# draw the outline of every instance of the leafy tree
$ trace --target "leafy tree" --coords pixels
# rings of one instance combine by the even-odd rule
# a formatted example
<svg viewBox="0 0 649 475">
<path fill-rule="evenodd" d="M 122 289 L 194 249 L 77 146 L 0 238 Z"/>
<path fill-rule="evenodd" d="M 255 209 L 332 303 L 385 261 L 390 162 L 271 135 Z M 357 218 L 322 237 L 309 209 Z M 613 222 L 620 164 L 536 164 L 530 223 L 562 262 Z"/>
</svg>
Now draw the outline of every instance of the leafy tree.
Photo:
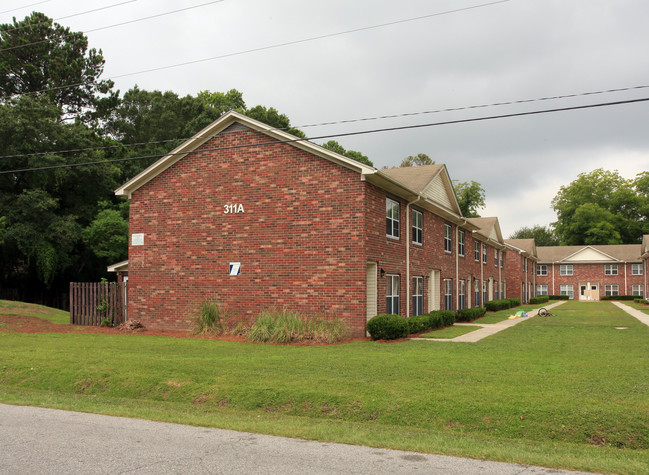
<svg viewBox="0 0 649 475">
<path fill-rule="evenodd" d="M 475 181 L 467 182 L 460 182 L 454 181 L 454 187 L 457 199 L 463 216 L 468 217 L 479 217 L 478 210 L 485 206 L 485 191 L 481 185 L 481 184 Z"/>
<path fill-rule="evenodd" d="M 620 176 L 618 172 L 599 169 L 581 175 L 567 186 L 562 186 L 551 203 L 557 215 L 558 220 L 554 224 L 558 237 L 563 245 L 602 244 L 626 244 L 639 242 L 643 233 L 647 231 L 647 220 L 646 209 L 648 201 L 643 191 L 647 185 L 646 173 L 638 175 L 637 180 L 627 180 Z"/>
<path fill-rule="evenodd" d="M 361 153 L 357 151 L 351 150 L 347 150 L 336 141 L 335 140 L 331 140 L 321 146 L 329 150 L 362 163 L 370 166 L 374 166 L 373 162 L 366 156 Z"/>
<path fill-rule="evenodd" d="M 559 241 L 554 231 L 549 227 L 539 225 L 535 225 L 531 227 L 522 227 L 510 235 L 510 239 L 528 239 L 533 238 L 537 246 L 555 246 L 559 245 Z"/>
<path fill-rule="evenodd" d="M 258 105 L 250 109 L 244 111 L 244 114 L 252 118 L 265 123 L 275 128 L 283 130 L 300 138 L 306 138 L 306 135 L 300 130 L 291 126 L 289 118 L 284 114 L 280 114 L 274 107 L 267 108 L 261 105 Z"/>
<path fill-rule="evenodd" d="M 409 156 L 403 159 L 400 165 L 400 167 L 420 166 L 425 165 L 431 165 L 436 163 L 428 155 L 423 153 L 420 153 L 414 156 Z"/>
<path fill-rule="evenodd" d="M 128 251 L 128 202 L 124 201 L 117 206 L 120 209 L 115 209 L 109 202 L 105 201 L 100 203 L 100 210 L 93 221 L 84 229 L 82 234 L 83 240 L 97 257 L 101 259 L 106 265 L 121 261 L 126 259 Z"/>
<path fill-rule="evenodd" d="M 114 82 L 107 80 L 98 80 L 104 69 L 104 60 L 101 50 L 89 49 L 87 37 L 80 32 L 72 32 L 41 13 L 35 12 L 20 22 L 13 18 L 13 24 L 0 24 L 0 102 L 4 103 L 17 95 L 36 93 L 48 97 L 65 115 L 78 117 L 87 120 L 95 118 L 116 103 L 117 94 L 111 91 Z"/>
</svg>

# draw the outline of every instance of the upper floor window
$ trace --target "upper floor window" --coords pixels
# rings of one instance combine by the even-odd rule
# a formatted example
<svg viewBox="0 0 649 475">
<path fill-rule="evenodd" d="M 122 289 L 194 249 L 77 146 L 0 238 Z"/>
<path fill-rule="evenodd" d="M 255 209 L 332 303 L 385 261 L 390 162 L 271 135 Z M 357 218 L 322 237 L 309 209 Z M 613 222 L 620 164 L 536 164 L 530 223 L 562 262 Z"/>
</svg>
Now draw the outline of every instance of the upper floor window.
<svg viewBox="0 0 649 475">
<path fill-rule="evenodd" d="M 477 241 L 475 241 L 474 244 L 474 253 L 475 261 L 479 261 L 480 259 L 480 243 Z"/>
<path fill-rule="evenodd" d="M 504 266 L 504 251 L 501 250 L 500 253 L 500 267 L 503 268 Z"/>
<path fill-rule="evenodd" d="M 573 265 L 571 264 L 561 264 L 560 267 L 560 275 L 563 276 L 572 276 L 573 274 Z"/>
<path fill-rule="evenodd" d="M 386 198 L 386 236 L 399 239 L 399 203 L 389 198 Z"/>
<path fill-rule="evenodd" d="M 537 265 L 537 275 L 540 276 L 547 276 L 548 274 L 548 266 L 544 264 L 541 264 Z"/>
<path fill-rule="evenodd" d="M 463 230 L 458 230 L 458 253 L 461 257 L 465 255 L 465 231 Z"/>
<path fill-rule="evenodd" d="M 618 264 L 605 264 L 605 275 L 618 275 Z"/>
<path fill-rule="evenodd" d="M 483 263 L 486 264 L 487 262 L 487 248 L 486 244 L 483 243 L 482 245 L 483 257 Z"/>
<path fill-rule="evenodd" d="M 642 263 L 634 263 L 631 265 L 632 275 L 643 275 L 643 267 Z"/>
<path fill-rule="evenodd" d="M 412 242 L 416 244 L 423 244 L 423 215 L 420 211 L 412 209 Z"/>
<path fill-rule="evenodd" d="M 447 224 L 444 224 L 444 250 L 449 253 L 452 252 L 452 229 L 451 225 Z"/>
<path fill-rule="evenodd" d="M 494 263 L 495 267 L 498 267 L 499 260 L 498 259 L 498 250 L 494 250 Z"/>
</svg>

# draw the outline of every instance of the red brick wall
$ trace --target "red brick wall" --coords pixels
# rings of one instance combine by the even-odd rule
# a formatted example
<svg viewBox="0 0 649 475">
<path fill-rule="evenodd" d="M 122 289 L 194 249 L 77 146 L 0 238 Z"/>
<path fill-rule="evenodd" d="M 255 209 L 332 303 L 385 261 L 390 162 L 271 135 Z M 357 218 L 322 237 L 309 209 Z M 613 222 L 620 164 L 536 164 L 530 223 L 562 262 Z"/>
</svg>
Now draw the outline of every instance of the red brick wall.
<svg viewBox="0 0 649 475">
<path fill-rule="evenodd" d="M 147 326 L 172 329 L 189 327 L 190 314 L 205 298 L 217 297 L 232 313 L 249 317 L 274 306 L 291 308 L 307 314 L 335 315 L 346 319 L 356 334 L 363 334 L 365 325 L 365 256 L 362 250 L 365 221 L 363 209 L 365 183 L 361 182 L 359 174 L 287 144 L 271 146 L 191 153 L 134 193 L 130 205 L 130 233 L 144 233 L 144 245 L 129 247 L 129 318 L 139 319 Z M 269 137 L 248 129 L 225 132 L 207 142 L 202 149 L 269 141 Z M 240 276 L 228 276 L 229 262 L 241 262 Z M 244 213 L 224 213 L 224 205 L 243 205 Z"/>
</svg>

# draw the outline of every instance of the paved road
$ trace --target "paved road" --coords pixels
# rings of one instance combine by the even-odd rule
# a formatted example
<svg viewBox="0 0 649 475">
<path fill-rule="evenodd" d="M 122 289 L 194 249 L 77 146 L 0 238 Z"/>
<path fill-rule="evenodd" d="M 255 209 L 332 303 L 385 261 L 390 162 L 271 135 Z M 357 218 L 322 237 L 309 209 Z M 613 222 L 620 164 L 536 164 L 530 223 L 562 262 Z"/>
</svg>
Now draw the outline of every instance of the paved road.
<svg viewBox="0 0 649 475">
<path fill-rule="evenodd" d="M 308 441 L 215 429 L 200 428 L 173 424 L 48 409 L 0 404 L 0 474 L 95 474 L 174 474 L 243 474 L 261 473 L 268 474 L 352 474 L 376 473 L 385 474 L 400 473 L 453 474 L 549 474 L 578 472 L 562 472 L 545 468 L 356 446 Z"/>
</svg>

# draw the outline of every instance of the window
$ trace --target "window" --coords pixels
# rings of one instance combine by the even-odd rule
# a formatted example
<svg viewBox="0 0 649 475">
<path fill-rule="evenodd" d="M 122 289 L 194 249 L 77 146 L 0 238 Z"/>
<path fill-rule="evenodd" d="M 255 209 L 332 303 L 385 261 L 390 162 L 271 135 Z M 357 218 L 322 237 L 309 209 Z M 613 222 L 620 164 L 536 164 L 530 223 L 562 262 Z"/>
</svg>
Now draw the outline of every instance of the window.
<svg viewBox="0 0 649 475">
<path fill-rule="evenodd" d="M 386 313 L 391 314 L 399 314 L 399 300 L 400 280 L 400 276 L 392 274 L 387 274 L 387 278 L 386 299 Z"/>
<path fill-rule="evenodd" d="M 572 276 L 573 274 L 573 265 L 569 264 L 564 264 L 560 265 L 560 275 L 563 276 Z"/>
<path fill-rule="evenodd" d="M 458 230 L 458 253 L 461 257 L 465 256 L 465 231 L 463 230 Z"/>
<path fill-rule="evenodd" d="M 641 285 L 632 285 L 632 295 L 639 297 L 643 297 L 643 286 Z"/>
<path fill-rule="evenodd" d="M 497 282 L 495 282 L 494 289 L 494 300 L 498 300 L 499 298 L 499 283 Z"/>
<path fill-rule="evenodd" d="M 619 285 L 615 284 L 611 285 L 605 285 L 605 295 L 608 296 L 618 296 L 619 294 Z"/>
<path fill-rule="evenodd" d="M 501 250 L 500 253 L 500 267 L 503 268 L 504 266 L 504 251 Z"/>
<path fill-rule="evenodd" d="M 537 276 L 547 276 L 548 274 L 548 266 L 539 264 L 538 266 L 537 264 Z"/>
<path fill-rule="evenodd" d="M 414 316 L 423 314 L 423 276 L 415 276 L 412 280 L 412 311 L 411 315 Z"/>
<path fill-rule="evenodd" d="M 458 291 L 459 301 L 459 309 L 462 309 L 466 308 L 466 293 L 465 280 L 459 280 L 459 287 Z"/>
<path fill-rule="evenodd" d="M 560 285 L 560 295 L 566 295 L 570 298 L 568 299 L 573 299 L 574 297 L 573 286 L 571 285 L 562 285 L 564 284 Z"/>
<path fill-rule="evenodd" d="M 483 306 L 488 300 L 488 292 L 487 281 L 485 280 L 482 281 L 483 295 L 483 300 L 482 298 Z"/>
<path fill-rule="evenodd" d="M 528 268 L 528 262 L 527 258 L 523 257 L 522 256 L 523 264 L 523 269 L 525 273 L 527 272 Z"/>
<path fill-rule="evenodd" d="M 486 244 L 483 243 L 482 245 L 483 257 L 483 263 L 486 264 L 487 262 L 487 248 Z"/>
<path fill-rule="evenodd" d="M 605 275 L 618 275 L 618 264 L 606 264 L 605 267 Z"/>
<path fill-rule="evenodd" d="M 444 248 L 445 252 L 450 253 L 452 252 L 452 229 L 451 225 L 445 224 L 444 227 Z"/>
<path fill-rule="evenodd" d="M 480 257 L 480 243 L 477 241 L 475 241 L 474 244 L 474 255 L 475 261 L 478 261 L 479 263 Z"/>
<path fill-rule="evenodd" d="M 474 297 L 475 302 L 474 303 L 475 307 L 480 307 L 480 289 L 479 280 L 475 279 L 474 282 L 474 289 L 475 299 Z"/>
<path fill-rule="evenodd" d="M 399 238 L 399 203 L 389 198 L 386 198 L 386 236 L 393 238 Z"/>
<path fill-rule="evenodd" d="M 444 297 L 445 299 L 445 309 L 448 310 L 452 310 L 453 308 L 452 297 L 452 283 L 453 283 L 452 279 L 445 279 L 444 281 L 445 293 Z"/>
<path fill-rule="evenodd" d="M 412 242 L 421 245 L 423 242 L 423 216 L 421 212 L 413 209 L 412 212 Z"/>
<path fill-rule="evenodd" d="M 546 284 L 540 284 L 538 285 L 537 286 L 537 296 L 543 296 L 548 295 L 548 285 Z"/>
<path fill-rule="evenodd" d="M 641 263 L 634 263 L 631 265 L 632 275 L 643 275 L 643 268 Z"/>
<path fill-rule="evenodd" d="M 494 250 L 494 263 L 495 267 L 498 267 L 499 260 L 498 257 L 498 250 Z"/>
</svg>

